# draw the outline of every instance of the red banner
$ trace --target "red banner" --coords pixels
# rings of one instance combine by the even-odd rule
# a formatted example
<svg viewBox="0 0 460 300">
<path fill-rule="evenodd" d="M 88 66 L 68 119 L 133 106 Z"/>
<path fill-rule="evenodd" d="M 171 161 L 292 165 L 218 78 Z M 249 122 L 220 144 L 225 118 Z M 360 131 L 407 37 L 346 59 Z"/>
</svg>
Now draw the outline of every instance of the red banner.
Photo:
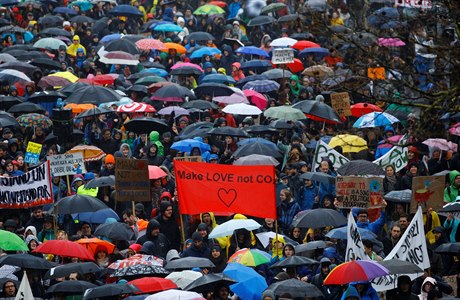
<svg viewBox="0 0 460 300">
<path fill-rule="evenodd" d="M 175 161 L 174 166 L 178 192 L 180 213 L 185 214 L 196 214 L 204 212 L 208 212 L 223 213 L 227 212 L 234 213 L 239 213 L 256 217 L 276 219 L 275 171 L 274 166 L 240 166 L 200 163 L 179 161 Z"/>
</svg>

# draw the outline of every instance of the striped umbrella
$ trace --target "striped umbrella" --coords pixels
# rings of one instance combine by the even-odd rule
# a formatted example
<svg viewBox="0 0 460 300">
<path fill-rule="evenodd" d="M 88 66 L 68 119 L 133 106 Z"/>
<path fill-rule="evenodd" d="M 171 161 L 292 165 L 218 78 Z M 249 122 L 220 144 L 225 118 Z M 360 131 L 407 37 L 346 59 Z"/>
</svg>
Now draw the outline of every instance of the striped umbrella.
<svg viewBox="0 0 460 300">
<path fill-rule="evenodd" d="M 280 88 L 280 84 L 275 81 L 271 80 L 255 80 L 257 81 L 252 81 L 247 83 L 243 86 L 243 90 L 254 90 L 261 93 L 267 93 L 272 91 L 276 91 Z"/>
<path fill-rule="evenodd" d="M 128 104 L 122 105 L 117 108 L 117 112 L 123 112 L 127 113 L 138 112 L 143 112 L 152 113 L 156 112 L 156 109 L 152 106 L 148 104 L 144 103 L 133 102 Z"/>
</svg>

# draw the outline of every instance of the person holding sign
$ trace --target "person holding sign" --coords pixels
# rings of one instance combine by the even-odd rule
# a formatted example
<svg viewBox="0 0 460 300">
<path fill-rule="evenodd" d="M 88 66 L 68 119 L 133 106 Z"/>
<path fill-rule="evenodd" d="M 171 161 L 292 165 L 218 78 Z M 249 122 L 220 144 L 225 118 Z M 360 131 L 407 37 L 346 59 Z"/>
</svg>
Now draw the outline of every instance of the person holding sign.
<svg viewBox="0 0 460 300">
<path fill-rule="evenodd" d="M 378 219 L 375 221 L 371 223 L 368 218 L 368 213 L 367 209 L 360 209 L 358 212 L 357 218 L 357 222 L 356 222 L 358 227 L 370 230 L 377 235 L 379 234 L 383 227 L 385 223 L 385 209 L 387 205 L 386 201 L 382 200 L 383 205 L 380 211 L 380 215 Z"/>
</svg>

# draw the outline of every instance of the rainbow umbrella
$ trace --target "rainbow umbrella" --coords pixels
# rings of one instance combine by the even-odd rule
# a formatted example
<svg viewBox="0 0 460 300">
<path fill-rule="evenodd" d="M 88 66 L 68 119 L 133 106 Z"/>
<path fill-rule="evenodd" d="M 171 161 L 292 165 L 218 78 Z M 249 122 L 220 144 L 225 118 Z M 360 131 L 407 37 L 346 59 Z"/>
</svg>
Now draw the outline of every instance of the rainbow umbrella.
<svg viewBox="0 0 460 300">
<path fill-rule="evenodd" d="M 263 251 L 256 249 L 254 249 L 244 248 L 236 252 L 229 258 L 228 263 L 239 263 L 246 266 L 253 267 L 270 262 L 271 258 L 271 256 L 267 253 Z"/>
<path fill-rule="evenodd" d="M 225 10 L 218 6 L 210 4 L 207 4 L 200 7 L 193 12 L 194 15 L 205 15 L 224 14 L 225 12 Z"/>
<path fill-rule="evenodd" d="M 17 118 L 18 123 L 24 128 L 38 126 L 46 129 L 51 127 L 53 124 L 51 120 L 51 119 L 44 115 L 36 113 L 30 113 L 28 114 L 24 114 Z"/>
</svg>

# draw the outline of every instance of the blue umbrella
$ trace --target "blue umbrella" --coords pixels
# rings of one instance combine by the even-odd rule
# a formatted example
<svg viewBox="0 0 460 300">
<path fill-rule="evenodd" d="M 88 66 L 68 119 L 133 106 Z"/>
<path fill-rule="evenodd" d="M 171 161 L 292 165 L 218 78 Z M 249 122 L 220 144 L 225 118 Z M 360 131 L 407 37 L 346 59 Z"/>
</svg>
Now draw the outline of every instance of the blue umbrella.
<svg viewBox="0 0 460 300">
<path fill-rule="evenodd" d="M 342 227 L 333 229 L 326 234 L 326 237 L 337 239 L 342 239 L 346 240 L 347 238 L 347 226 Z M 358 228 L 358 231 L 361 237 L 361 239 L 372 240 L 377 238 L 377 236 L 371 231 L 367 229 L 362 228 Z"/>
<path fill-rule="evenodd" d="M 269 57 L 269 55 L 266 51 L 254 46 L 245 46 L 237 49 L 235 52 L 238 53 L 249 55 L 255 55 Z"/>
<path fill-rule="evenodd" d="M 397 118 L 390 114 L 383 112 L 373 112 L 364 115 L 359 118 L 353 125 L 353 127 L 357 128 L 376 127 L 390 125 L 399 122 Z"/>
<path fill-rule="evenodd" d="M 172 22 L 164 21 L 157 21 L 159 22 L 154 22 L 154 23 L 150 25 L 150 29 L 153 29 L 158 26 L 164 24 L 173 24 Z"/>
<path fill-rule="evenodd" d="M 230 286 L 230 290 L 236 294 L 242 299 L 247 300 L 260 300 L 263 292 L 268 286 L 264 278 L 260 275 L 253 269 L 249 267 L 236 263 L 229 263 L 223 272 L 226 275 L 239 282 Z"/>
<path fill-rule="evenodd" d="M 161 77 L 165 77 L 169 75 L 168 72 L 162 69 L 156 68 L 149 68 L 141 71 L 140 73 L 150 73 Z"/>
<path fill-rule="evenodd" d="M 271 62 L 268 60 L 252 60 L 242 63 L 242 64 L 240 68 L 241 69 L 255 70 L 260 69 L 272 68 Z"/>
<path fill-rule="evenodd" d="M 129 16 L 136 17 L 141 17 L 144 15 L 136 7 L 129 5 L 118 5 L 109 12 L 109 14 L 116 16 L 122 16 L 131 17 Z"/>
<path fill-rule="evenodd" d="M 236 82 L 232 77 L 222 74 L 208 74 L 210 75 L 206 75 L 202 82 L 204 83 L 211 82 L 226 84 L 235 84 Z"/>
<path fill-rule="evenodd" d="M 115 211 L 109 208 L 105 209 L 104 209 L 94 212 L 88 212 L 72 214 L 72 218 L 75 220 L 78 220 L 82 222 L 87 222 L 93 224 L 101 224 L 105 223 L 106 219 L 109 218 L 113 218 L 119 221 L 119 217 Z"/>
<path fill-rule="evenodd" d="M 68 8 L 70 8 L 74 6 L 79 6 L 80 10 L 83 11 L 87 11 L 91 9 L 93 5 L 93 4 L 87 1 L 81 0 L 76 0 L 78 1 L 74 1 L 68 4 Z"/>
<path fill-rule="evenodd" d="M 300 52 L 299 55 L 301 57 L 306 56 L 309 54 L 313 54 L 318 57 L 324 57 L 329 55 L 330 53 L 328 49 L 324 48 L 306 48 Z"/>
<path fill-rule="evenodd" d="M 401 26 L 406 27 L 407 26 L 407 22 L 401 22 L 392 20 L 385 23 L 380 26 L 381 29 L 393 29 L 399 27 L 397 26 Z"/>
<path fill-rule="evenodd" d="M 195 51 L 191 54 L 190 58 L 194 59 L 195 58 L 201 58 L 205 55 L 207 55 L 211 56 L 219 54 L 219 56 L 222 52 L 218 49 L 213 47 L 203 47 Z"/>
<path fill-rule="evenodd" d="M 77 13 L 73 9 L 66 7 L 57 7 L 53 9 L 53 14 L 61 14 L 76 15 Z"/>
<path fill-rule="evenodd" d="M 120 38 L 121 38 L 121 34 L 117 33 L 113 34 L 110 34 L 103 37 L 100 41 L 102 43 L 107 43 L 111 41 L 116 40 Z"/>
<path fill-rule="evenodd" d="M 276 91 L 280 88 L 280 84 L 275 81 L 271 80 L 255 80 L 257 81 L 252 81 L 247 83 L 243 86 L 243 90 L 254 90 L 260 93 L 267 93 L 272 91 Z"/>
<path fill-rule="evenodd" d="M 243 86 L 248 82 L 256 80 L 267 80 L 269 79 L 266 75 L 262 74 L 257 74 L 255 75 L 251 75 L 246 77 L 242 79 L 237 82 L 237 86 Z"/>
<path fill-rule="evenodd" d="M 154 31 L 167 32 L 179 32 L 184 31 L 184 29 L 178 25 L 170 23 L 166 24 L 162 24 L 158 25 L 153 28 Z"/>
<path fill-rule="evenodd" d="M 202 153 L 207 151 L 211 151 L 211 149 L 210 145 L 199 141 L 194 139 L 186 139 L 174 143 L 172 144 L 171 149 L 177 150 L 178 151 L 190 153 L 193 148 L 199 148 L 201 152 Z"/>
<path fill-rule="evenodd" d="M 274 150 L 277 151 L 279 150 L 278 146 L 274 143 L 263 138 L 247 138 L 238 142 L 237 145 L 240 147 L 249 144 L 257 142 L 259 142 L 268 146 Z"/>
<path fill-rule="evenodd" d="M 372 13 L 372 15 L 380 16 L 388 19 L 394 18 L 393 19 L 399 18 L 401 16 L 397 8 L 391 7 L 384 7 L 382 8 L 381 8 Z"/>
<path fill-rule="evenodd" d="M 3 6 L 14 6 L 20 3 L 16 0 L 0 0 L 0 5 Z"/>
</svg>

